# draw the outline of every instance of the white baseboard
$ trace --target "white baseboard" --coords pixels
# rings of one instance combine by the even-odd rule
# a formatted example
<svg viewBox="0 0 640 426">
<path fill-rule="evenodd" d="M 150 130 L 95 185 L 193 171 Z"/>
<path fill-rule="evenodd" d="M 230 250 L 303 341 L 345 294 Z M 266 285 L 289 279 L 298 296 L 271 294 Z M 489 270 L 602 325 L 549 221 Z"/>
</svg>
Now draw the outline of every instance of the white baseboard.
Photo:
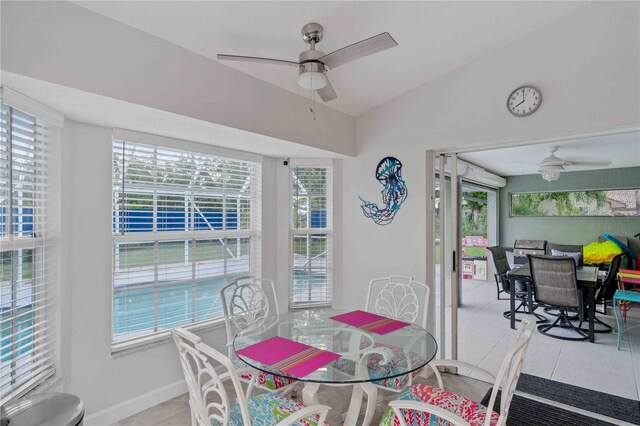
<svg viewBox="0 0 640 426">
<path fill-rule="evenodd" d="M 121 420 L 159 404 L 163 402 L 181 395 L 188 391 L 184 379 L 176 382 L 162 387 L 95 413 L 85 416 L 83 423 L 86 426 L 105 426 L 114 424 Z"/>
</svg>

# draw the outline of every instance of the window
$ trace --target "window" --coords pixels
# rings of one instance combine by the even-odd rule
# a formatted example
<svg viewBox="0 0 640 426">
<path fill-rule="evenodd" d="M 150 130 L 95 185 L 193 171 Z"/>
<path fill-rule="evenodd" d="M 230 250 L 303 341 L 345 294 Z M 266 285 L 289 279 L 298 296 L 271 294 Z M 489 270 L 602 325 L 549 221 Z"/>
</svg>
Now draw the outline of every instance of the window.
<svg viewBox="0 0 640 426">
<path fill-rule="evenodd" d="M 581 191 L 514 193 L 510 194 L 511 206 L 511 217 L 517 217 L 535 216 L 542 217 L 581 216 L 627 217 L 634 218 L 640 217 L 640 187 L 630 189 L 600 190 Z"/>
<path fill-rule="evenodd" d="M 301 165 L 291 165 L 290 179 L 291 187 L 292 216 L 290 238 L 290 262 L 291 278 L 290 307 L 301 307 L 313 305 L 330 305 L 332 300 L 332 171 L 330 166 Z"/>
<path fill-rule="evenodd" d="M 259 275 L 261 168 L 259 163 L 228 158 L 201 152 L 188 151 L 115 139 L 113 145 L 113 281 L 112 342 L 114 351 L 133 342 L 167 335 L 175 327 L 207 322 L 222 317 L 223 312 L 218 291 L 239 276 Z"/>
<path fill-rule="evenodd" d="M 55 373 L 55 351 L 53 339 L 55 327 L 53 316 L 53 279 L 48 266 L 50 249 L 47 243 L 48 146 L 44 137 L 45 129 L 35 117 L 3 103 L 0 107 L 0 298 L 1 326 L 0 355 L 0 388 L 3 401 L 19 396 L 36 386 Z"/>
</svg>

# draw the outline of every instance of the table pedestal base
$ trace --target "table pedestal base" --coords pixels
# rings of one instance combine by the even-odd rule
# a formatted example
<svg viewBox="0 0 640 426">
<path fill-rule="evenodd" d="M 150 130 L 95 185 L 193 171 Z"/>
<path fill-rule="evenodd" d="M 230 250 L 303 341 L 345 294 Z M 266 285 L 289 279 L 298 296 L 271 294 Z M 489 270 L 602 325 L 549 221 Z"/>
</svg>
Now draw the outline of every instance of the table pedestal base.
<svg viewBox="0 0 640 426">
<path fill-rule="evenodd" d="M 326 386 L 353 386 L 352 394 L 347 413 L 343 415 L 343 421 L 345 426 L 356 426 L 362 404 L 363 395 L 367 394 L 367 404 L 364 418 L 361 426 L 369 426 L 375 412 L 377 397 L 377 387 L 368 381 L 363 383 L 347 384 L 323 384 Z M 319 404 L 317 393 L 320 387 L 320 383 L 312 383 L 310 382 L 305 384 L 302 392 L 303 402 L 304 406 Z"/>
</svg>

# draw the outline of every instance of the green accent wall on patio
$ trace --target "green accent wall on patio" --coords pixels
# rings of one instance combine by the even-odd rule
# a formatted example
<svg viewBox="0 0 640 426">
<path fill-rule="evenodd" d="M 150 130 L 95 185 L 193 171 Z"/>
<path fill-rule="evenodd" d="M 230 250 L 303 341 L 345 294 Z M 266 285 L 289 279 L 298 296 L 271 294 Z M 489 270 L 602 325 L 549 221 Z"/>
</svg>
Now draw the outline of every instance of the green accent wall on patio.
<svg viewBox="0 0 640 426">
<path fill-rule="evenodd" d="M 640 231 L 640 218 L 604 217 L 510 217 L 509 194 L 517 192 L 611 189 L 640 187 L 640 167 L 562 173 L 558 181 L 546 183 L 539 174 L 507 177 L 507 185 L 500 190 L 500 244 L 506 247 L 512 247 L 515 239 L 539 239 L 557 243 L 573 243 L 585 245 L 597 240 L 599 236 L 606 232 L 616 236 L 628 236 L 631 249 L 640 254 L 640 240 L 632 236 Z"/>
</svg>

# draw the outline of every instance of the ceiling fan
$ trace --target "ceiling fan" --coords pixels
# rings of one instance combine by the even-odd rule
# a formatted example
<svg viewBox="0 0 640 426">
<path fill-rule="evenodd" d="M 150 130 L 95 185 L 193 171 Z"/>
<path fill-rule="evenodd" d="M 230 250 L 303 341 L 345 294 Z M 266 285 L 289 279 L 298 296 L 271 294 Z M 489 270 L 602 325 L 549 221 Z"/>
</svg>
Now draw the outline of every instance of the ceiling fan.
<svg viewBox="0 0 640 426">
<path fill-rule="evenodd" d="M 559 146 L 552 146 L 548 148 L 550 155 L 542 160 L 539 164 L 538 172 L 540 173 L 543 179 L 550 182 L 553 181 L 558 180 L 560 173 L 566 171 L 565 166 L 583 165 L 594 166 L 606 166 L 610 164 L 611 160 L 596 161 L 585 159 L 579 159 L 577 158 L 572 161 L 562 159 L 556 156 L 555 152 L 559 150 Z"/>
<path fill-rule="evenodd" d="M 311 48 L 300 53 L 298 62 L 292 61 L 259 57 L 218 54 L 217 59 L 222 60 L 243 61 L 292 66 L 299 67 L 298 85 L 306 89 L 315 90 L 323 101 L 328 102 L 338 97 L 327 77 L 327 70 L 334 68 L 360 58 L 397 46 L 397 43 L 389 33 L 385 32 L 342 48 L 328 54 L 315 49 L 317 43 L 323 39 L 323 27 L 317 23 L 308 23 L 301 30 L 303 41 L 309 44 Z"/>
</svg>

